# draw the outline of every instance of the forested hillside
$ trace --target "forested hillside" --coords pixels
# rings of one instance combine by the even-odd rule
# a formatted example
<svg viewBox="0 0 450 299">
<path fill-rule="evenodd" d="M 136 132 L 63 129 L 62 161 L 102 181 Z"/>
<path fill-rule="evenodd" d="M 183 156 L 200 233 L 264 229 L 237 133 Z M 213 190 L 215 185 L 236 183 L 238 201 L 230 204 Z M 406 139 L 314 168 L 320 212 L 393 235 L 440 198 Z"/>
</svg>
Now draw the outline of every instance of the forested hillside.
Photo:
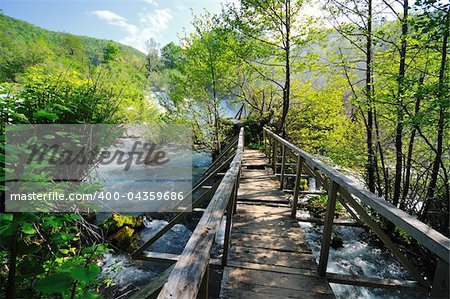
<svg viewBox="0 0 450 299">
<path fill-rule="evenodd" d="M 0 81 L 16 81 L 20 75 L 24 73 L 27 68 L 38 65 L 43 65 L 54 68 L 63 67 L 81 71 L 86 71 L 89 66 L 97 66 L 102 63 L 108 62 L 108 47 L 111 47 L 112 51 L 117 50 L 121 55 L 120 61 L 126 62 L 135 67 L 135 69 L 130 68 L 130 72 L 138 73 L 141 69 L 145 55 L 137 50 L 133 48 L 112 41 L 104 40 L 82 36 L 77 36 L 67 33 L 53 32 L 40 28 L 21 20 L 15 19 L 0 13 L 0 43 L 2 50 L 0 53 Z"/>
</svg>

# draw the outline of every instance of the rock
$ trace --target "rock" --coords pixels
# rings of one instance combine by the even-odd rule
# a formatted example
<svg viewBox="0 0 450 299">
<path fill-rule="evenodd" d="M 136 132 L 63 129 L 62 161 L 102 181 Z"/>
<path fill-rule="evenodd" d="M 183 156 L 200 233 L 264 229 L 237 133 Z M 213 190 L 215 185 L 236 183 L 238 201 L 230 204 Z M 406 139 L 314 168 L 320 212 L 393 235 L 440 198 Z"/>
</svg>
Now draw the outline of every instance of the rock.
<svg viewBox="0 0 450 299">
<path fill-rule="evenodd" d="M 307 191 L 309 187 L 308 186 L 308 180 L 304 179 L 300 179 L 300 183 L 299 188 L 301 191 Z"/>
<path fill-rule="evenodd" d="M 116 232 L 107 238 L 108 241 L 113 245 L 121 250 L 122 250 L 126 252 L 130 252 L 130 253 L 136 250 L 139 246 L 139 239 L 140 241 L 139 235 L 134 229 L 127 226 L 124 226 L 121 228 Z"/>
<path fill-rule="evenodd" d="M 342 248 L 343 246 L 343 242 L 342 237 L 338 236 L 334 236 L 331 241 L 331 245 L 330 246 L 334 249 Z"/>
<path fill-rule="evenodd" d="M 130 228 L 137 229 L 144 228 L 144 216 L 137 216 L 121 215 L 114 213 L 99 225 L 99 226 L 104 232 L 106 236 L 109 236 L 120 230 L 122 228 L 126 226 Z"/>
</svg>

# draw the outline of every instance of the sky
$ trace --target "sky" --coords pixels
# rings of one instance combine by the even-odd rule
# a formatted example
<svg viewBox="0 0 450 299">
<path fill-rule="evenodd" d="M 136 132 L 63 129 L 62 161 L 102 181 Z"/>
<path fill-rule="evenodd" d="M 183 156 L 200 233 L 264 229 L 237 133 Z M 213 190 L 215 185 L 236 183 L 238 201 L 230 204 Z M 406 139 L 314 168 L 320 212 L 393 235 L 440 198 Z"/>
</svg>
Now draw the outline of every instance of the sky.
<svg viewBox="0 0 450 299">
<path fill-rule="evenodd" d="M 212 13 L 217 13 L 221 11 L 221 0 L 0 0 L 0 8 L 5 15 L 20 19 L 49 30 L 71 33 L 116 41 L 133 47 L 145 52 L 145 42 L 152 37 L 162 46 L 170 42 L 178 43 L 179 37 L 193 30 L 191 25 L 192 17 L 191 8 L 196 16 L 201 14 L 205 9 Z"/>
</svg>

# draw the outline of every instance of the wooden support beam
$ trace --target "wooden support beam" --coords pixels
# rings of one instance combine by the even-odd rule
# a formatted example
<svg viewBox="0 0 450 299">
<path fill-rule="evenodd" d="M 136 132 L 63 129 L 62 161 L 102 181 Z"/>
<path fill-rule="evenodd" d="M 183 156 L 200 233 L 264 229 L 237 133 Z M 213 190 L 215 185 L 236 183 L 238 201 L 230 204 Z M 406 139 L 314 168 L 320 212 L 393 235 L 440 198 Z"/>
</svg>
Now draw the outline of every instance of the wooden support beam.
<svg viewBox="0 0 450 299">
<path fill-rule="evenodd" d="M 325 276 L 326 271 L 327 267 L 329 252 L 331 242 L 332 226 L 333 226 L 334 214 L 336 204 L 337 192 L 339 188 L 339 184 L 332 182 L 328 192 L 328 201 L 323 232 L 323 238 L 318 268 L 318 276 Z"/>
<path fill-rule="evenodd" d="M 363 226 L 359 223 L 354 221 L 335 220 L 332 225 L 345 226 L 355 227 L 359 227 Z M 296 217 L 297 221 L 304 222 L 306 222 L 318 224 L 324 224 L 324 220 L 319 218 L 310 218 L 300 217 Z"/>
<path fill-rule="evenodd" d="M 285 163 L 285 166 L 296 166 L 296 163 Z M 276 166 L 280 166 L 283 164 L 281 163 L 276 163 Z"/>
<path fill-rule="evenodd" d="M 281 159 L 282 159 L 281 165 L 280 180 L 280 190 L 283 190 L 284 180 L 285 167 L 286 161 L 286 148 L 283 144 L 282 147 L 282 155 Z"/>
<path fill-rule="evenodd" d="M 414 281 L 404 281 L 393 279 L 384 279 L 361 277 L 356 277 L 348 275 L 337 274 L 333 273 L 326 273 L 326 277 L 329 282 L 332 283 L 361 286 L 375 288 L 384 288 L 396 290 L 402 289 L 405 290 L 416 291 L 418 290 L 427 293 L 427 289 L 424 289 L 418 282 Z"/>
<path fill-rule="evenodd" d="M 273 139 L 272 150 L 272 165 L 273 173 L 276 174 L 277 156 L 276 139 Z"/>
<path fill-rule="evenodd" d="M 171 229 L 174 225 L 179 223 L 187 216 L 187 212 L 181 212 L 175 216 L 167 225 L 162 228 L 157 232 L 148 240 L 140 247 L 131 254 L 133 258 L 140 255 L 146 249 L 150 246 L 160 238 Z M 214 183 L 213 188 L 209 189 L 202 194 L 196 201 L 192 203 L 191 208 L 196 208 L 197 207 L 212 196 L 218 187 L 221 181 Z"/>
<path fill-rule="evenodd" d="M 229 201 L 228 204 L 226 214 L 225 232 L 224 237 L 223 249 L 222 262 L 222 266 L 226 266 L 227 265 L 229 246 L 230 248 L 230 237 L 232 222 L 232 217 L 233 211 L 235 207 L 235 202 L 237 194 L 237 179 L 234 187 L 232 196 Z"/>
<path fill-rule="evenodd" d="M 294 173 L 285 173 L 284 176 L 287 177 L 296 177 L 296 174 Z M 301 175 L 300 178 L 303 179 L 307 179 L 311 177 L 312 176 L 306 175 Z M 276 174 L 276 176 L 280 176 L 282 174 Z"/>
<path fill-rule="evenodd" d="M 325 191 L 299 191 L 299 194 L 304 195 L 326 195 L 329 194 Z M 296 190 L 284 189 L 283 191 L 284 193 L 293 194 L 295 191 Z"/>
<path fill-rule="evenodd" d="M 138 256 L 137 256 L 133 259 L 140 260 L 151 261 L 167 263 L 174 263 L 178 261 L 179 255 L 177 254 L 165 253 L 149 251 L 144 251 L 143 253 Z"/>
<path fill-rule="evenodd" d="M 294 218 L 296 217 L 298 201 L 300 188 L 300 179 L 301 177 L 304 161 L 303 159 L 299 154 L 297 158 L 296 171 L 296 175 L 295 179 L 293 201 L 292 206 L 291 217 Z"/>
<path fill-rule="evenodd" d="M 205 298 L 209 298 L 208 294 L 209 276 L 209 265 L 208 267 L 207 265 L 206 270 L 203 276 L 202 282 L 200 286 L 199 292 L 197 296 L 197 298 L 201 299 Z"/>
<path fill-rule="evenodd" d="M 437 265 L 433 282 L 431 295 L 430 297 L 431 299 L 444 298 L 449 298 L 449 264 L 442 260 L 443 259 L 438 259 Z"/>
</svg>

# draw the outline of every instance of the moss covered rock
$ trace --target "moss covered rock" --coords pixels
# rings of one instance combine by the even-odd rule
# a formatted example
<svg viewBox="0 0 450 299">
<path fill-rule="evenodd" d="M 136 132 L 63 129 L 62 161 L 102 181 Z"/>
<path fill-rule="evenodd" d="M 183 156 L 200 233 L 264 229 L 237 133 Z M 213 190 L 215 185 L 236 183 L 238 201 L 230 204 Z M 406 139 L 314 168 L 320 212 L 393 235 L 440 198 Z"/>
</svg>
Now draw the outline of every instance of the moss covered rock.
<svg viewBox="0 0 450 299">
<path fill-rule="evenodd" d="M 141 216 L 137 216 L 121 215 L 114 213 L 108 218 L 100 224 L 100 227 L 104 232 L 106 236 L 109 236 L 120 230 L 122 228 L 126 226 L 130 228 L 136 229 L 140 229 L 144 227 L 143 221 L 145 217 Z"/>
<path fill-rule="evenodd" d="M 139 235 L 134 229 L 127 226 L 124 226 L 121 228 L 116 232 L 108 237 L 107 240 L 113 245 L 121 250 L 126 252 L 130 252 L 130 253 L 136 250 L 139 246 L 139 242 L 140 238 Z"/>
</svg>

